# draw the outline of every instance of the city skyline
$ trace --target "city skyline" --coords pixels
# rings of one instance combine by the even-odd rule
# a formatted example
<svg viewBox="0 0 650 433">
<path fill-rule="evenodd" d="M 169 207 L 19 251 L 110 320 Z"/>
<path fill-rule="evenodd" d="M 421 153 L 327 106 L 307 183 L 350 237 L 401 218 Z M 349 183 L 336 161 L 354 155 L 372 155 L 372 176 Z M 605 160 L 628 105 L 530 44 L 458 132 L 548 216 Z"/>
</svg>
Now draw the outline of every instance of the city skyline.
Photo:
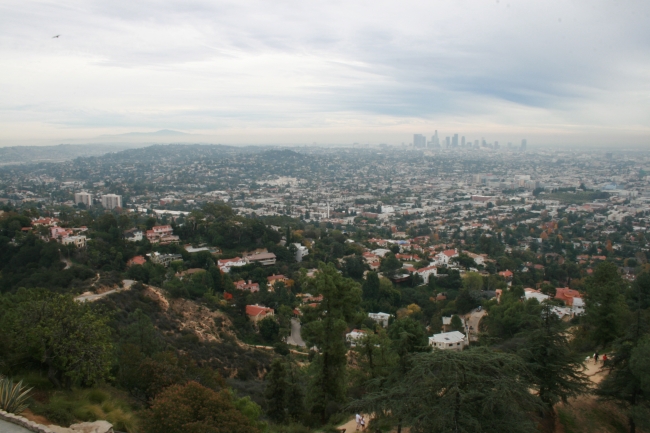
<svg viewBox="0 0 650 433">
<path fill-rule="evenodd" d="M 306 4 L 290 1 L 282 4 L 209 2 L 201 0 L 190 4 L 175 2 L 165 4 L 113 1 L 109 7 L 81 2 L 4 2 L 0 19 L 0 53 L 5 60 L 0 88 L 4 97 L 0 105 L 0 146 L 108 141 L 105 136 L 170 129 L 188 133 L 187 141 L 226 144 L 403 143 L 417 130 L 463 131 L 466 137 L 498 136 L 499 143 L 516 142 L 525 136 L 537 146 L 589 145 L 646 146 L 650 133 L 646 94 L 650 87 L 650 41 L 646 27 L 650 9 L 648 2 L 569 4 L 557 1 L 535 4 L 519 1 L 467 1 L 447 4 L 393 3 Z M 183 137 L 157 138 L 159 142 L 183 142 Z M 426 25 L 411 25 L 427 16 Z"/>
</svg>

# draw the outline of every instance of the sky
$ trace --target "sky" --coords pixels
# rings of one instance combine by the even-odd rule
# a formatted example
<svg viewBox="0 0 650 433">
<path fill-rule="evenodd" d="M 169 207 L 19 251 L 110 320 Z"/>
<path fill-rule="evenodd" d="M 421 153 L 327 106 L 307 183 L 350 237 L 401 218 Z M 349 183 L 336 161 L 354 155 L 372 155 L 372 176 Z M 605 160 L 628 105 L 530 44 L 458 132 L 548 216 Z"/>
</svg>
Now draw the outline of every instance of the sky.
<svg viewBox="0 0 650 433">
<path fill-rule="evenodd" d="M 505 143 L 527 138 L 530 146 L 614 145 L 650 146 L 650 0 L 551 0 L 307 1 L 277 0 L 271 1 L 165 0 L 57 1 L 3 0 L 0 4 L 0 146 L 88 142 L 130 132 L 150 132 L 164 129 L 185 132 L 188 140 L 229 144 L 282 144 L 411 143 L 414 133 L 463 136 Z"/>
</svg>

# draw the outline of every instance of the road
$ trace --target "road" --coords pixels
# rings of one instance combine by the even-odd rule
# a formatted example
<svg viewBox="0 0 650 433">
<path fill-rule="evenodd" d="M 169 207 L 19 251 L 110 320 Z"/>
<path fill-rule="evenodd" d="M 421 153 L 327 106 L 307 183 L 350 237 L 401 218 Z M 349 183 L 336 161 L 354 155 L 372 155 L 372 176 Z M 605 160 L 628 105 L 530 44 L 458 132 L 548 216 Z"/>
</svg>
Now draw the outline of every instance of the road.
<svg viewBox="0 0 650 433">
<path fill-rule="evenodd" d="M 113 293 L 114 293 L 130 289 L 131 285 L 135 283 L 135 280 L 123 280 L 123 287 L 118 289 L 111 290 L 100 294 L 89 293 L 87 292 L 75 298 L 76 301 L 81 302 L 92 302 L 96 301 Z"/>
<path fill-rule="evenodd" d="M 307 346 L 306 345 L 301 336 L 301 325 L 299 320 L 295 318 L 291 318 L 291 335 L 287 339 L 287 344 L 303 347 Z"/>
<path fill-rule="evenodd" d="M 478 339 L 479 327 L 479 323 L 486 313 L 486 312 L 483 308 L 480 312 L 476 309 L 465 316 L 466 325 L 470 327 L 469 334 L 470 341 L 477 341 Z"/>
</svg>

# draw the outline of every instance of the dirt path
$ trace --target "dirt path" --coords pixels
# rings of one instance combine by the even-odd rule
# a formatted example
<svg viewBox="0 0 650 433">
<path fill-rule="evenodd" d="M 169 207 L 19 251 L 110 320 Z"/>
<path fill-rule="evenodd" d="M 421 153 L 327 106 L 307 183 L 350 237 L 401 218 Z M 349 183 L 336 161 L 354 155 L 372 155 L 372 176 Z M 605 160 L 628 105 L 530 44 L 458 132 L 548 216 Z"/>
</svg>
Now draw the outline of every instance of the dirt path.
<svg viewBox="0 0 650 433">
<path fill-rule="evenodd" d="M 346 423 L 338 427 L 343 432 L 342 428 L 343 430 L 345 427 L 345 433 L 351 433 L 356 431 L 356 422 L 354 417 L 353 419 L 352 419 Z M 366 423 L 367 425 L 369 419 L 366 415 Z"/>
<path fill-rule="evenodd" d="M 584 372 L 590 379 L 594 384 L 600 383 L 607 373 L 607 371 L 603 369 L 603 364 L 602 360 L 599 360 L 598 363 L 594 363 L 593 359 L 591 358 L 585 361 L 585 368 Z"/>
</svg>

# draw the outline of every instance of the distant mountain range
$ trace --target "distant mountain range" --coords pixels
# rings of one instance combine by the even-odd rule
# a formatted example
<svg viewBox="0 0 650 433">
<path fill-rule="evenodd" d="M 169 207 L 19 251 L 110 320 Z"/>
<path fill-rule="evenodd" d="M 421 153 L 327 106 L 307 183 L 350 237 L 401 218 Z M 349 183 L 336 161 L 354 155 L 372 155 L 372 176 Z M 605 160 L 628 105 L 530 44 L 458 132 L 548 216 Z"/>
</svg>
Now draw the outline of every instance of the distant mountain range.
<svg viewBox="0 0 650 433">
<path fill-rule="evenodd" d="M 165 129 L 152 132 L 133 132 L 111 135 L 103 135 L 87 140 L 86 144 L 74 143 L 78 140 L 71 140 L 74 144 L 62 144 L 50 146 L 24 146 L 0 147 L 0 165 L 27 164 L 46 162 L 60 162 L 69 160 L 79 157 L 99 156 L 113 152 L 118 152 L 129 149 L 145 147 L 157 143 L 167 143 L 181 140 L 186 141 L 196 137 L 192 134 L 172 130 Z"/>
<path fill-rule="evenodd" d="M 54 146 L 26 146 L 0 147 L 0 165 L 29 164 L 44 162 L 61 162 L 74 159 L 78 157 L 99 156 L 112 152 L 118 152 L 129 149 L 147 146 L 147 144 L 133 143 L 121 143 L 107 144 L 85 144 L 81 145 L 66 144 L 62 144 Z"/>
</svg>

